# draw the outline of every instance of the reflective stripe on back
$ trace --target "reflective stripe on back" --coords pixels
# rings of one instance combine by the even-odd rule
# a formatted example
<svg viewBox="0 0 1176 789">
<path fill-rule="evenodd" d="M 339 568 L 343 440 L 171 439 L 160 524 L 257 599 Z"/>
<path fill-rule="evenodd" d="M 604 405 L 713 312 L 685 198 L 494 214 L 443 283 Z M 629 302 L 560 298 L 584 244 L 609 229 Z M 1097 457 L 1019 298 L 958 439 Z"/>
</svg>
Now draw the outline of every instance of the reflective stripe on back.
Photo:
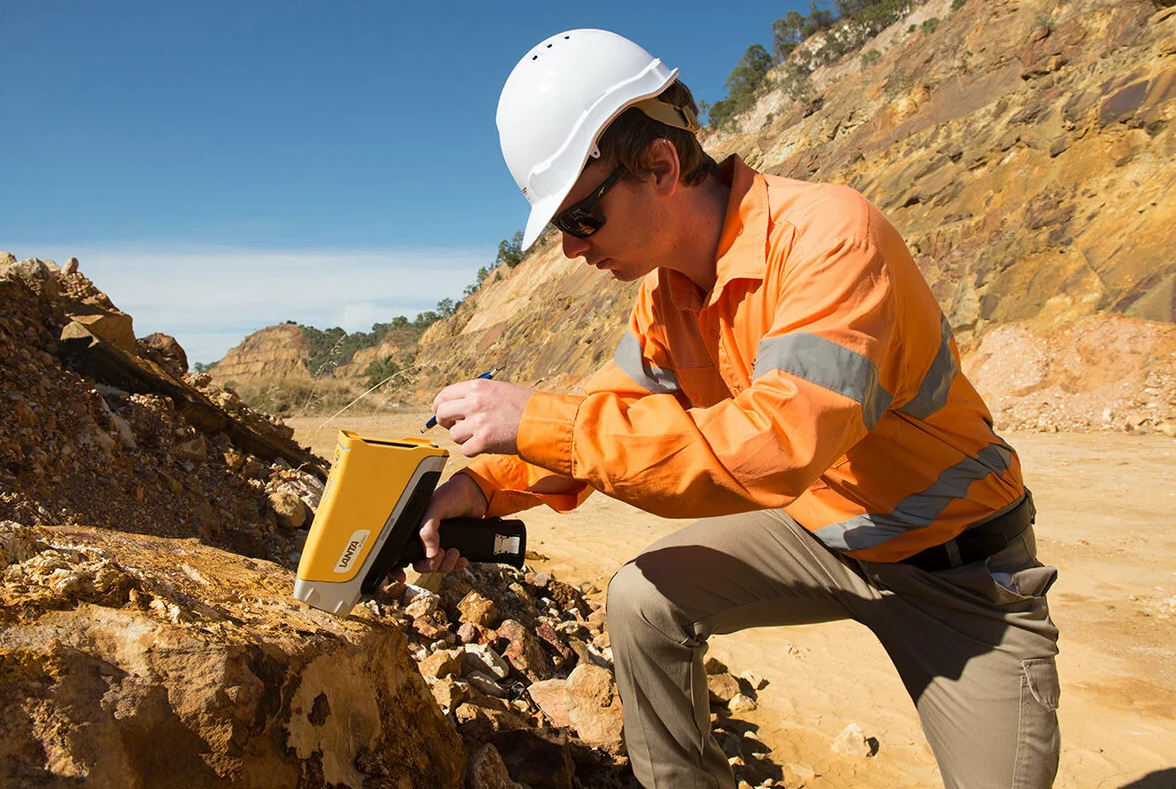
<svg viewBox="0 0 1176 789">
<path fill-rule="evenodd" d="M 1002 474 L 1012 463 L 1012 452 L 1004 442 L 990 444 L 978 453 L 977 457 L 966 457 L 954 465 L 944 470 L 930 487 L 905 499 L 889 514 L 867 514 L 821 528 L 813 534 L 831 549 L 843 551 L 854 551 L 875 547 L 897 536 L 931 525 L 935 519 L 953 500 L 966 498 L 969 486 L 991 474 Z"/>
<path fill-rule="evenodd" d="M 952 330 L 946 316 L 941 314 L 941 344 L 935 358 L 921 384 L 919 391 L 913 399 L 895 410 L 922 420 L 940 410 L 946 403 L 951 385 L 959 371 L 955 357 L 951 350 Z"/>
<path fill-rule="evenodd" d="M 676 392 L 681 390 L 674 371 L 656 367 L 643 358 L 639 341 L 631 332 L 626 332 L 619 343 L 613 357 L 614 362 L 634 383 L 650 392 L 655 394 Z"/>
<path fill-rule="evenodd" d="M 861 405 L 863 418 L 867 430 L 872 430 L 889 406 L 894 397 L 879 384 L 877 368 L 867 357 L 824 338 L 804 332 L 794 332 L 782 335 L 765 337 L 758 345 L 753 378 L 757 379 L 773 370 L 782 371 L 852 399 Z"/>
</svg>

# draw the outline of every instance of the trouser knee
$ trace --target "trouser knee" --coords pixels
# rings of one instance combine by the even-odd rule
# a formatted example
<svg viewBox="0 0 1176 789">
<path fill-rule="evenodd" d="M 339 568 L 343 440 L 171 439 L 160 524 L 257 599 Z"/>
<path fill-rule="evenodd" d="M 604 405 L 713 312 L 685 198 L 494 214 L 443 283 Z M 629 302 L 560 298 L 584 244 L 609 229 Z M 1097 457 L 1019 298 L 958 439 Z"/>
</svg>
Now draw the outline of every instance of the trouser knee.
<svg viewBox="0 0 1176 789">
<path fill-rule="evenodd" d="M 641 638 L 641 634 L 656 631 L 679 642 L 689 635 L 683 631 L 683 625 L 676 614 L 675 607 L 634 561 L 622 567 L 613 577 L 608 586 L 606 604 L 610 635 L 610 640 L 614 643 L 632 638 Z"/>
</svg>

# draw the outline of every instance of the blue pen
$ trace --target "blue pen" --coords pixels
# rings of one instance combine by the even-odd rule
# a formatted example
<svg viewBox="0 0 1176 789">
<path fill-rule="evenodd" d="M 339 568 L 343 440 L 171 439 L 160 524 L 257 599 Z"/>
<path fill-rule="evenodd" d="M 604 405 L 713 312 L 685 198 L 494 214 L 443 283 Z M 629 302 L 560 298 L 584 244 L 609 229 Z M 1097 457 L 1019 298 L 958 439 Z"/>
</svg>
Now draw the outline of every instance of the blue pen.
<svg viewBox="0 0 1176 789">
<path fill-rule="evenodd" d="M 423 427 L 422 427 L 420 432 L 423 433 L 435 426 L 437 423 L 436 415 L 430 417 Z M 491 379 L 497 371 L 497 367 L 478 376 L 477 379 Z"/>
</svg>

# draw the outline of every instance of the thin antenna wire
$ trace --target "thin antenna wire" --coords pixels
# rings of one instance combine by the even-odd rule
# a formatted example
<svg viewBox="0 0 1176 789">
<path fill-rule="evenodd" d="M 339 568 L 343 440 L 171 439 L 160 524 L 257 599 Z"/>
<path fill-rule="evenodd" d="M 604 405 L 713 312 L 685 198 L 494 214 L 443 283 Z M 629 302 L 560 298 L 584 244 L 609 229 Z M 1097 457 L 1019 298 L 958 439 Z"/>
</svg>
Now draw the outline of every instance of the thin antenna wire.
<svg viewBox="0 0 1176 789">
<path fill-rule="evenodd" d="M 394 378 L 407 372 L 407 370 L 402 370 L 394 373 L 381 381 L 358 396 L 345 406 L 322 423 L 318 429 L 321 429 L 338 416 L 372 392 Z"/>
<path fill-rule="evenodd" d="M 420 372 L 427 368 L 431 367 L 436 368 L 437 364 L 429 364 L 428 363 L 402 369 L 396 372 L 381 381 L 358 396 L 345 406 L 322 423 L 318 429 L 322 429 L 330 422 L 352 406 L 371 393 L 396 377 Z"/>
</svg>

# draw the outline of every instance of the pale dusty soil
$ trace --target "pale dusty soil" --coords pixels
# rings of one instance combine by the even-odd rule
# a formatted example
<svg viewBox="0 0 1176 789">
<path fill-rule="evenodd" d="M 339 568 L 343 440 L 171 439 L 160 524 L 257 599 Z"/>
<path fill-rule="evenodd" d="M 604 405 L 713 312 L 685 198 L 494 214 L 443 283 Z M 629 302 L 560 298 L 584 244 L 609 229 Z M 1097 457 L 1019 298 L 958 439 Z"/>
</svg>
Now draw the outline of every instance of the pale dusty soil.
<svg viewBox="0 0 1176 789">
<path fill-rule="evenodd" d="M 1060 578 L 1050 593 L 1053 617 L 1061 632 L 1060 671 L 1063 689 L 1060 713 L 1063 747 L 1057 787 L 1072 789 L 1160 789 L 1176 786 L 1176 492 L 1176 441 L 1161 435 L 1013 433 L 1005 436 L 1019 451 L 1039 509 L 1037 532 L 1041 560 L 1060 568 Z M 746 715 L 773 751 L 773 761 L 807 764 L 819 774 L 808 787 L 933 787 L 942 785 L 912 705 L 889 661 L 869 631 L 852 621 L 749 631 L 713 639 L 711 651 L 737 672 L 752 668 L 771 683 L 759 693 L 760 709 Z M 652 516 L 599 495 L 568 516 L 538 509 L 525 512 L 530 547 L 549 558 L 535 564 L 570 582 L 592 581 L 602 590 L 613 572 L 641 548 L 684 523 Z M 328 458 L 339 426 L 391 439 L 416 434 L 427 413 L 337 419 L 323 428 L 322 417 L 291 420 L 298 441 Z M 876 756 L 854 761 L 834 754 L 828 746 L 848 723 L 856 723 L 880 744 Z M 450 472 L 466 462 L 442 430 L 433 430 L 429 435 L 451 451 Z"/>
</svg>

